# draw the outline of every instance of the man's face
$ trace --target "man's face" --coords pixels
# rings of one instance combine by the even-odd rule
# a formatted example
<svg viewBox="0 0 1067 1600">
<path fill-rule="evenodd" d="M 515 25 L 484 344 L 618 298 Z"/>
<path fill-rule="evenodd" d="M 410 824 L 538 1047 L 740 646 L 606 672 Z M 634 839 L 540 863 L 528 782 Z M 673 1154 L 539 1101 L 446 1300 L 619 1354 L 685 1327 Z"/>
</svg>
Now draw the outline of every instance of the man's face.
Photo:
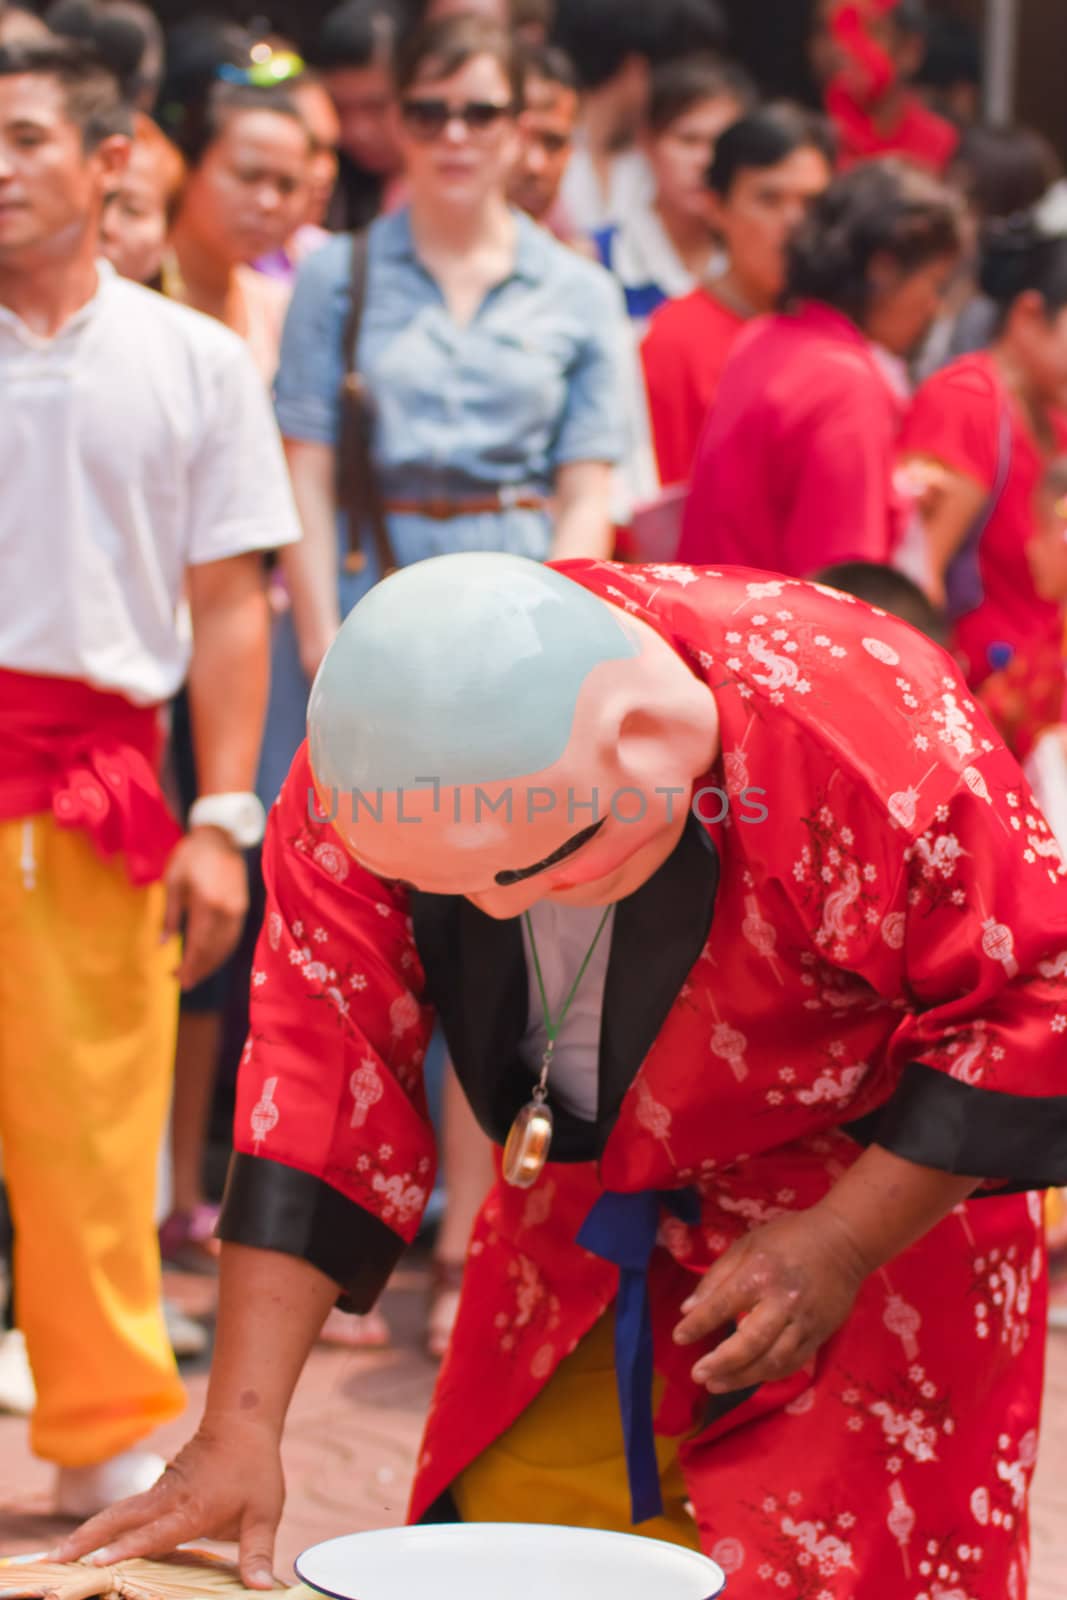
<svg viewBox="0 0 1067 1600">
<path fill-rule="evenodd" d="M 562 85 L 531 77 L 526 83 L 526 108 L 520 120 L 523 144 L 511 186 L 511 197 L 514 203 L 539 222 L 550 212 L 557 199 L 571 155 L 574 134 L 579 112 L 579 98 L 576 92 Z"/>
<path fill-rule="evenodd" d="M 111 138 L 91 152 L 86 152 L 81 131 L 69 117 L 61 85 L 51 78 L 27 74 L 0 78 L 0 264 L 13 264 L 23 257 L 64 256 L 99 210 L 107 193 L 115 187 L 128 158 L 130 141 Z"/>
<path fill-rule="evenodd" d="M 400 169 L 402 157 L 395 135 L 393 90 L 388 68 L 384 65 L 369 65 L 365 67 L 337 69 L 324 75 L 324 80 L 340 121 L 339 146 L 352 162 L 365 171 L 382 176 L 390 176 Z"/>
</svg>

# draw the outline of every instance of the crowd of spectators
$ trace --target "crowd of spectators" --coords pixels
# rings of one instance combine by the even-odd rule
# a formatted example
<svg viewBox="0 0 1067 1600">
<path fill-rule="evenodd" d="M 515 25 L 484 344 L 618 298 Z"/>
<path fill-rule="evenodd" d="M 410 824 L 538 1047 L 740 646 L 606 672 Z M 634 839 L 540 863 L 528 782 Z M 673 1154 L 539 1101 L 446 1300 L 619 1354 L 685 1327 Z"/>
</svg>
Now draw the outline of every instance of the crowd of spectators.
<svg viewBox="0 0 1067 1600">
<path fill-rule="evenodd" d="M 816 6 L 809 55 L 823 104 L 783 102 L 741 65 L 715 0 L 344 0 L 301 40 L 202 14 L 164 28 L 140 0 L 56 0 L 48 9 L 0 3 L 0 453 L 6 468 L 0 546 L 17 576 L 0 613 L 0 671 L 77 681 L 140 707 L 165 703 L 170 801 L 185 821 L 199 796 L 253 790 L 269 809 L 302 738 L 309 686 L 345 615 L 390 569 L 456 550 L 743 565 L 805 577 L 846 572 L 861 593 L 943 630 L 977 696 L 1022 759 L 1061 726 L 1067 572 L 1067 193 L 1056 153 L 1033 129 L 981 124 L 976 40 L 962 25 L 932 24 L 919 0 L 866 8 L 828 0 Z M 11 1329 L 0 1347 L 0 1403 L 31 1409 L 23 1334 L 37 1381 L 34 1446 L 61 1468 L 61 1503 L 80 1514 L 140 1480 L 101 1473 L 181 1403 L 169 1349 L 144 1330 L 159 1295 L 157 1239 L 165 1259 L 212 1270 L 218 1144 L 244 1032 L 262 897 L 258 853 L 215 838 L 210 860 L 186 848 L 166 876 L 168 930 L 185 927 L 180 1026 L 154 1031 L 152 1085 L 114 1089 L 130 1111 L 122 1138 L 95 1139 L 108 1102 L 33 1083 L 40 1118 L 77 1120 L 101 1183 L 99 1205 L 141 1242 L 117 1264 L 106 1224 L 58 1247 L 72 1184 L 49 1191 L 27 1124 L 0 1083 L 0 1136 L 15 1228 Z M 490 1155 L 438 1044 L 430 1065 L 445 1157 L 426 1345 L 436 1357 L 448 1344 L 470 1224 L 488 1183 Z M 96 1370 L 70 1356 L 44 1302 L 59 1262 L 111 1353 Z M 166 1096 L 172 1098 L 159 1205 L 114 1175 L 138 1143 L 154 1169 Z M 389 1341 L 382 1317 L 335 1314 L 323 1337 L 363 1348 Z M 138 1427 L 107 1431 L 82 1391 L 120 1392 Z M 203 1347 L 203 1330 L 169 1310 L 169 1343 L 182 1356 Z M 18 835 L 22 881 L 35 882 L 37 845 Z M 31 979 L 23 1000 L 37 1014 L 49 1006 Z M 81 392 L 88 410 L 74 431 L 66 409 Z"/>
</svg>

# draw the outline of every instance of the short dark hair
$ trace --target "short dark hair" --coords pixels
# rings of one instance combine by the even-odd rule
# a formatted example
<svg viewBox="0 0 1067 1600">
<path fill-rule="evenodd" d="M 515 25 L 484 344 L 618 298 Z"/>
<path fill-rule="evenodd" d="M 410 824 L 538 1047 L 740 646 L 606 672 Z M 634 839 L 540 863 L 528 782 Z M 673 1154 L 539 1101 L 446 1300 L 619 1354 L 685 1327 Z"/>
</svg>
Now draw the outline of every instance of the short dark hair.
<svg viewBox="0 0 1067 1600">
<path fill-rule="evenodd" d="M 395 77 L 397 92 L 403 95 L 427 75 L 436 80 L 448 78 L 478 56 L 488 55 L 496 61 L 508 79 L 514 106 L 521 107 L 524 95 L 523 55 L 519 41 L 511 32 L 477 15 L 458 14 L 422 26 L 403 42 L 397 54 Z"/>
<path fill-rule="evenodd" d="M 784 302 L 815 300 L 830 305 L 862 325 L 871 300 L 870 265 L 877 256 L 887 256 L 905 272 L 914 272 L 937 258 L 958 255 L 962 244 L 962 200 L 943 184 L 909 163 L 888 157 L 869 161 L 834 179 L 793 234 L 787 248 L 787 278 Z"/>
<path fill-rule="evenodd" d="M 522 64 L 524 80 L 536 79 L 576 93 L 580 92 L 578 78 L 573 64 L 565 53 L 557 47 L 549 45 L 524 45 L 522 51 Z"/>
<path fill-rule="evenodd" d="M 119 80 L 123 95 L 133 101 L 151 81 L 143 72 L 145 60 L 154 51 L 162 64 L 164 49 L 163 31 L 157 19 L 149 9 L 135 0 L 111 0 L 104 6 L 96 0 L 56 0 L 44 15 L 47 25 L 58 36 L 77 39 L 94 48 Z"/>
<path fill-rule="evenodd" d="M 758 96 L 754 83 L 741 69 L 709 55 L 696 55 L 667 62 L 655 68 L 652 74 L 647 122 L 652 133 L 661 133 L 696 106 L 710 100 L 730 97 L 746 110 L 756 103 Z"/>
<path fill-rule="evenodd" d="M 854 596 L 901 619 L 944 648 L 948 645 L 948 629 L 944 617 L 915 583 L 895 568 L 878 563 L 848 562 L 827 567 L 814 574 L 811 580 Z"/>
<path fill-rule="evenodd" d="M 727 43 L 727 30 L 719 0 L 560 0 L 552 39 L 571 57 L 583 88 L 596 89 L 612 80 L 630 56 L 644 57 L 652 66 L 695 54 L 721 52 Z"/>
<path fill-rule="evenodd" d="M 1014 217 L 990 222 L 982 232 L 979 282 L 982 292 L 997 304 L 1001 327 L 1014 303 L 1025 292 L 1037 292 L 1042 298 L 1050 318 L 1067 306 L 1067 235 L 1045 233 L 1031 215 L 1024 213 Z"/>
<path fill-rule="evenodd" d="M 1032 128 L 1023 126 L 1005 127 L 978 125 L 965 131 L 949 174 L 951 181 L 961 188 L 970 205 L 982 220 L 1009 217 L 1035 206 L 1062 175 L 1062 167 L 1054 149 L 1044 135 Z"/>
<path fill-rule="evenodd" d="M 263 86 L 220 81 L 213 84 L 204 97 L 186 104 L 177 121 L 167 130 L 190 169 L 196 169 L 233 116 L 249 112 L 267 112 L 291 118 L 307 133 L 306 123 L 292 94 L 284 85 Z"/>
<path fill-rule="evenodd" d="M 747 170 L 764 170 L 777 166 L 798 150 L 811 149 L 821 154 L 832 168 L 836 159 L 837 143 L 832 126 L 827 119 L 816 113 L 788 102 L 777 102 L 770 105 L 758 107 L 729 126 L 718 139 L 713 160 L 706 177 L 707 186 L 720 196 L 726 197 L 740 173 Z"/>
<path fill-rule="evenodd" d="M 395 4 L 388 0 L 345 0 L 325 15 L 308 52 L 309 63 L 324 73 L 348 69 L 359 69 L 379 64 L 391 64 L 395 54 L 403 20 Z"/>
<path fill-rule="evenodd" d="M 85 150 L 93 150 L 108 138 L 118 135 L 133 137 L 132 111 L 122 96 L 117 77 L 95 50 L 81 43 L 57 39 L 53 41 L 13 43 L 0 47 L 0 77 L 29 76 L 51 79 L 60 86 L 68 118 L 80 129 Z"/>
</svg>

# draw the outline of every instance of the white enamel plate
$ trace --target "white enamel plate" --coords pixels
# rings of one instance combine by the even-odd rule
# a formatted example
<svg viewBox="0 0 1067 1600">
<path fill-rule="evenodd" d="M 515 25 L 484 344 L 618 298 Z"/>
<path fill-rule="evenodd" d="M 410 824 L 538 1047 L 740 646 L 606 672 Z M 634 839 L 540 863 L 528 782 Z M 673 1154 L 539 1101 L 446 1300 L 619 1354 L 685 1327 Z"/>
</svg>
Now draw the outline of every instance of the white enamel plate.
<svg viewBox="0 0 1067 1600">
<path fill-rule="evenodd" d="M 550 1525 L 520 1524 L 450 1524 L 382 1530 L 342 1537 L 315 1546 L 301 1554 L 295 1566 L 302 1583 L 336 1600 L 712 1600 L 725 1593 L 726 1583 L 722 1569 L 703 1556 L 677 1546 L 634 1536 Z"/>
</svg>

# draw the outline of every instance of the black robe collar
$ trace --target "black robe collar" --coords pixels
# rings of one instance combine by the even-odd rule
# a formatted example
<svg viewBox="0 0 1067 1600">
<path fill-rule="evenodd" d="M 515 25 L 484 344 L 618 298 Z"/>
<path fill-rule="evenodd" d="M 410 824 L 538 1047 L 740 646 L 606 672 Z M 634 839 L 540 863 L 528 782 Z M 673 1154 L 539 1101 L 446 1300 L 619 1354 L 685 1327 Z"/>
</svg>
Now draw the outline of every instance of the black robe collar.
<svg viewBox="0 0 1067 1600">
<path fill-rule="evenodd" d="M 719 855 L 705 827 L 692 814 L 675 850 L 651 878 L 616 907 L 605 989 L 599 1058 L 598 1116 L 595 1125 L 575 1117 L 548 1094 L 555 1121 L 552 1161 L 577 1162 L 599 1159 L 606 1147 L 624 1099 L 708 939 L 719 878 Z M 457 1074 L 482 1129 L 501 1146 L 517 1113 L 530 1100 L 534 1081 L 518 1052 L 528 1024 L 528 981 L 520 918 L 502 921 L 488 917 L 464 898 L 412 892 L 411 905 L 417 948 L 426 974 L 427 998 L 437 1009 Z"/>
</svg>

